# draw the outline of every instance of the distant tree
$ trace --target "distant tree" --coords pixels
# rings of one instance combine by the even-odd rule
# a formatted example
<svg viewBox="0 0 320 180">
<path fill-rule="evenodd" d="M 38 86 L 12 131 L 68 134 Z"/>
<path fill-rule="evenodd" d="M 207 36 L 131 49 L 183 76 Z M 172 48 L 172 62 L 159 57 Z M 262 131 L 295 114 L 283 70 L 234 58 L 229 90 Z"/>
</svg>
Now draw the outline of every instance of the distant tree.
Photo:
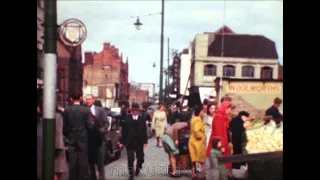
<svg viewBox="0 0 320 180">
<path fill-rule="evenodd" d="M 180 53 L 178 49 L 173 49 L 175 48 L 171 49 L 171 54 L 172 58 L 176 57 L 180 57 L 181 55 L 181 51 Z"/>
</svg>

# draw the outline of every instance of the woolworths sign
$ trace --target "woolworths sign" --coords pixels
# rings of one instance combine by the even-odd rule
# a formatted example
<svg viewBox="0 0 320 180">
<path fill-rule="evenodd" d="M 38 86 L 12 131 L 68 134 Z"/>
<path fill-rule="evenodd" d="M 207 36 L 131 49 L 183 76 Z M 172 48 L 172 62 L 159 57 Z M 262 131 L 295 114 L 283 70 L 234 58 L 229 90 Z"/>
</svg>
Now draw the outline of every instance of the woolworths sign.
<svg viewBox="0 0 320 180">
<path fill-rule="evenodd" d="M 234 82 L 236 83 L 230 82 L 232 83 L 226 83 L 226 93 L 242 94 L 243 93 L 264 93 L 281 94 L 282 92 L 282 83 L 271 83 L 253 82 Z"/>
</svg>

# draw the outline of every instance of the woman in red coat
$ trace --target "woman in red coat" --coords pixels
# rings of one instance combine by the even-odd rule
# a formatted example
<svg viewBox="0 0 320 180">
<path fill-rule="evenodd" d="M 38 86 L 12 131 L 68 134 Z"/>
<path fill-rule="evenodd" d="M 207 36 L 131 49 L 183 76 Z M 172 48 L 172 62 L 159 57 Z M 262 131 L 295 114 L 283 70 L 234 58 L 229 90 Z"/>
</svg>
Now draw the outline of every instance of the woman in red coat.
<svg viewBox="0 0 320 180">
<path fill-rule="evenodd" d="M 207 157 L 210 157 L 210 152 L 212 148 L 212 141 L 213 137 L 220 137 L 222 141 L 221 140 L 222 146 L 222 152 L 225 157 L 225 155 L 229 155 L 231 154 L 229 145 L 228 144 L 228 134 L 227 130 L 229 123 L 231 119 L 228 115 L 231 111 L 233 107 L 231 103 L 228 101 L 226 101 L 221 104 L 221 106 L 217 109 L 212 125 L 212 131 L 209 143 L 207 149 Z M 229 163 L 225 166 L 229 169 L 231 169 L 232 168 L 231 163 Z"/>
</svg>

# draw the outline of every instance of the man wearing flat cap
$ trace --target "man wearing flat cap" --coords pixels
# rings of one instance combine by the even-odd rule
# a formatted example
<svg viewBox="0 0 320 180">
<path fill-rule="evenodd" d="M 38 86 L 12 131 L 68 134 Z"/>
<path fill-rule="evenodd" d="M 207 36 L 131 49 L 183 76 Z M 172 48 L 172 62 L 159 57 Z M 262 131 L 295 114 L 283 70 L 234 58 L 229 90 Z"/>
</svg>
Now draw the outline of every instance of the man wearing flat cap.
<svg viewBox="0 0 320 180">
<path fill-rule="evenodd" d="M 129 176 L 129 180 L 133 180 L 134 175 L 138 176 L 142 167 L 143 162 L 144 164 L 144 149 L 147 145 L 147 140 L 148 140 L 146 123 L 145 121 L 139 113 L 139 109 L 140 109 L 138 104 L 133 103 L 131 107 L 131 114 L 128 114 L 123 124 L 122 131 L 122 135 L 120 141 L 120 147 L 121 149 L 124 145 L 126 148 L 127 152 L 128 164 Z M 136 153 L 137 161 L 135 174 L 133 165 L 134 161 L 134 153 Z"/>
</svg>

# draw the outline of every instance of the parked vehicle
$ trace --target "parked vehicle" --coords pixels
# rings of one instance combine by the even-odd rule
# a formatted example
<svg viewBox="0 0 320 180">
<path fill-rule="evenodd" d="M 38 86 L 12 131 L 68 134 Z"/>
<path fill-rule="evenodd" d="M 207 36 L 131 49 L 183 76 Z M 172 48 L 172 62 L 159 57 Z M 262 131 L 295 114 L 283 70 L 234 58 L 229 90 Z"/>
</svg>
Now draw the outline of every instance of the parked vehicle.
<svg viewBox="0 0 320 180">
<path fill-rule="evenodd" d="M 109 112 L 108 113 L 108 117 L 111 127 L 110 125 L 109 131 L 106 138 L 105 149 L 105 164 L 109 163 L 111 160 L 115 160 L 120 158 L 121 154 L 121 150 L 119 146 L 120 142 L 121 134 L 121 120 L 122 122 L 121 108 L 111 108 Z"/>
</svg>

